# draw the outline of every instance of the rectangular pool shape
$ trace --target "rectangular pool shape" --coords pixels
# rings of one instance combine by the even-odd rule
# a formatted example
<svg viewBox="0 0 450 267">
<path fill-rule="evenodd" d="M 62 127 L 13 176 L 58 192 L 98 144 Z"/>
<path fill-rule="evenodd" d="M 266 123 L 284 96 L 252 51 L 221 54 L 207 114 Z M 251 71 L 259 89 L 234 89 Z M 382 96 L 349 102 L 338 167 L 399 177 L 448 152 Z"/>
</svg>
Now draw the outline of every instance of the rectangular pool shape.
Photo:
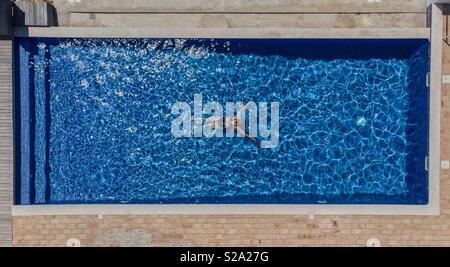
<svg viewBox="0 0 450 267">
<path fill-rule="evenodd" d="M 424 39 L 124 39 L 15 38 L 15 204 L 121 203 L 154 204 L 391 204 L 424 205 L 428 203 L 428 172 L 426 168 L 429 138 L 429 90 L 426 79 L 429 68 L 429 41 Z M 235 113 L 226 112 L 229 102 L 241 107 L 248 102 L 256 104 L 234 109 Z M 259 114 L 252 129 L 252 115 Z M 265 103 L 268 115 L 262 118 Z M 173 131 L 181 129 L 181 137 Z M 216 136 L 207 136 L 213 129 Z"/>
</svg>

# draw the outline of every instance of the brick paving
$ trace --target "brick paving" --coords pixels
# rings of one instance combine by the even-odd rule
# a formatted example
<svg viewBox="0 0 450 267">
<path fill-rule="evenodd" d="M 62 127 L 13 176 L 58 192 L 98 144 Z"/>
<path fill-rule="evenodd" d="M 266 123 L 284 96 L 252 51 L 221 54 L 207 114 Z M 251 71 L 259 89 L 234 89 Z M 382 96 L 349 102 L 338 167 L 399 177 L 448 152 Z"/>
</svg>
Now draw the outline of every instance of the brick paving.
<svg viewBox="0 0 450 267">
<path fill-rule="evenodd" d="M 83 246 L 365 246 L 367 239 L 374 237 L 380 239 L 382 246 L 450 246 L 450 170 L 441 171 L 440 200 L 441 216 L 316 216 L 311 218 L 307 215 L 199 215 L 141 215 L 69 216 L 22 216 L 13 218 L 13 245 L 18 246 L 65 246 L 68 238 L 77 237 Z M 450 159 L 450 84 L 442 86 L 441 135 L 441 159 Z M 443 45 L 443 74 L 450 74 L 450 46 Z"/>
</svg>

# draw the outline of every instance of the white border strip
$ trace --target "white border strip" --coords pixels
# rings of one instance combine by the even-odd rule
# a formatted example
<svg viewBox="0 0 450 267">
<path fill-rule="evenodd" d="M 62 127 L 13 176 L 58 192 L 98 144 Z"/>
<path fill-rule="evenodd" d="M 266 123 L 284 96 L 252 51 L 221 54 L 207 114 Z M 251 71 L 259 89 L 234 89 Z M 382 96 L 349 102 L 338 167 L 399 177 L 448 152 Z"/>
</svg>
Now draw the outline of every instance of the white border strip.
<svg viewBox="0 0 450 267">
<path fill-rule="evenodd" d="M 312 38 L 316 39 L 325 38 L 362 38 L 366 39 L 373 38 L 423 38 L 430 39 L 430 28 L 393 28 L 389 29 L 385 28 L 112 28 L 106 27 L 102 28 L 90 27 L 15 27 L 15 37 L 48 37 L 99 38 Z"/>
<path fill-rule="evenodd" d="M 428 205 L 335 205 L 331 204 L 319 205 L 306 205 L 288 204 L 270 205 L 256 204 L 250 205 L 232 204 L 228 205 L 210 204 L 183 205 L 175 204 L 153 205 L 118 204 L 102 205 L 93 204 L 79 205 L 74 204 L 66 205 L 13 205 L 12 210 L 13 216 L 66 215 L 130 215 L 153 214 L 264 214 L 278 214 L 361 215 L 439 215 L 440 132 L 440 91 L 442 37 L 442 13 L 433 5 L 433 30 L 426 28 L 392 29 L 269 29 L 193 29 L 127 28 L 91 28 L 57 27 L 42 28 L 38 27 L 29 28 L 23 27 L 15 28 L 16 37 L 39 37 L 110 38 L 143 38 L 147 37 L 158 38 L 316 38 L 398 38 L 429 38 L 431 33 L 431 59 L 430 132 L 429 193 L 430 197 Z"/>
<path fill-rule="evenodd" d="M 433 207 L 437 214 L 439 214 L 440 208 L 440 143 L 440 139 L 441 129 L 440 125 L 441 117 L 441 93 L 442 71 L 442 52 L 443 16 L 442 11 L 435 3 L 431 7 L 431 48 L 430 71 L 430 103 L 429 126 L 429 198 L 429 202 Z"/>
<path fill-rule="evenodd" d="M 71 205 L 17 205 L 13 206 L 12 211 L 13 216 L 30 216 L 53 215 L 134 215 L 161 214 L 171 214 L 175 215 L 184 214 L 207 214 L 211 215 L 228 214 L 256 214 L 277 214 L 281 215 L 286 214 L 298 215 L 302 214 L 319 215 L 425 215 L 439 215 L 438 211 L 431 205 L 338 205 L 294 205 L 284 204 L 276 205 L 254 204 L 251 205 L 247 204 L 243 205 L 235 204 L 227 205 L 217 204 L 190 204 L 186 205 L 172 204 L 146 205 L 126 204 L 113 204 L 101 205 L 93 204 Z"/>
</svg>

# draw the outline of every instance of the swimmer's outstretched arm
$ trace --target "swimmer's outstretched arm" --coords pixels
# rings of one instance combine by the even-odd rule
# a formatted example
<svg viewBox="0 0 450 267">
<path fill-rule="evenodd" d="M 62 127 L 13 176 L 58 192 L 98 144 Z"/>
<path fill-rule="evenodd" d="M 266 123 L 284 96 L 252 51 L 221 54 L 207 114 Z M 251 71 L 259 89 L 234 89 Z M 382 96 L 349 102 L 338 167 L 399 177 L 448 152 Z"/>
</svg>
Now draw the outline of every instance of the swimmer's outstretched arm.
<svg viewBox="0 0 450 267">
<path fill-rule="evenodd" d="M 252 103 L 253 103 L 253 101 L 249 101 L 248 103 L 241 108 L 238 112 L 236 116 L 236 118 L 239 118 L 241 116 L 242 112 L 244 112 L 247 107 Z"/>
</svg>

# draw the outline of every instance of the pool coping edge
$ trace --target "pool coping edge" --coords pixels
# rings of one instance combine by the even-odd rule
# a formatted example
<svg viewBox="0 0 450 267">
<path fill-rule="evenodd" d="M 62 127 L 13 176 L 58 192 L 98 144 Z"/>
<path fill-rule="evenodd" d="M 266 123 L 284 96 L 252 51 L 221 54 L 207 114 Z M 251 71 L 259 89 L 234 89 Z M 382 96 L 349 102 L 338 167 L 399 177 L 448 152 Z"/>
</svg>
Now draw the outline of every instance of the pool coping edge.
<svg viewBox="0 0 450 267">
<path fill-rule="evenodd" d="M 221 204 L 159 204 L 155 205 L 139 204 L 70 204 L 68 205 L 14 205 L 12 209 L 13 216 L 34 216 L 57 215 L 126 215 L 171 214 L 175 215 L 184 214 L 198 214 L 221 215 L 245 214 L 252 215 L 264 214 L 267 215 L 274 214 L 281 215 L 285 214 L 304 215 L 392 215 L 440 215 L 431 205 L 375 205 L 308 205 L 294 204 L 290 205 L 276 204 L 272 205 L 258 204 L 233 205 Z"/>
<path fill-rule="evenodd" d="M 194 29 L 126 28 L 52 27 L 15 27 L 15 37 L 93 37 L 106 38 L 110 37 L 123 38 L 127 37 L 196 38 L 368 38 L 412 38 L 425 38 L 431 40 L 430 87 L 430 117 L 429 166 L 429 205 L 368 205 L 302 204 L 276 205 L 256 204 L 245 205 L 237 204 L 190 204 L 186 205 L 172 204 L 153 205 L 117 204 L 98 204 L 42 205 L 12 205 L 12 216 L 78 215 L 130 215 L 159 214 L 250 214 L 281 214 L 338 215 L 439 215 L 440 151 L 440 121 L 442 42 L 442 12 L 437 5 L 432 5 L 432 12 L 433 19 L 431 30 L 427 28 L 392 29 L 363 29 L 359 28 L 351 29 L 326 28 L 316 29 L 253 29 L 249 28 L 229 29 L 222 28 Z"/>
<path fill-rule="evenodd" d="M 430 210 L 434 210 L 437 216 L 440 214 L 440 161 L 441 115 L 441 107 L 442 55 L 442 36 L 443 28 L 442 24 L 443 14 L 441 7 L 437 3 L 430 6 L 431 17 L 430 48 L 430 62 L 429 91 L 430 106 L 429 115 L 429 160 L 428 164 L 429 172 L 429 200 Z"/>
<path fill-rule="evenodd" d="M 126 28 L 100 27 L 15 27 L 15 37 L 42 37 L 65 38 L 313 38 L 317 39 L 328 38 L 334 38 L 338 39 L 349 38 L 384 38 L 389 39 L 412 38 L 419 38 L 430 39 L 430 28 Z"/>
</svg>

